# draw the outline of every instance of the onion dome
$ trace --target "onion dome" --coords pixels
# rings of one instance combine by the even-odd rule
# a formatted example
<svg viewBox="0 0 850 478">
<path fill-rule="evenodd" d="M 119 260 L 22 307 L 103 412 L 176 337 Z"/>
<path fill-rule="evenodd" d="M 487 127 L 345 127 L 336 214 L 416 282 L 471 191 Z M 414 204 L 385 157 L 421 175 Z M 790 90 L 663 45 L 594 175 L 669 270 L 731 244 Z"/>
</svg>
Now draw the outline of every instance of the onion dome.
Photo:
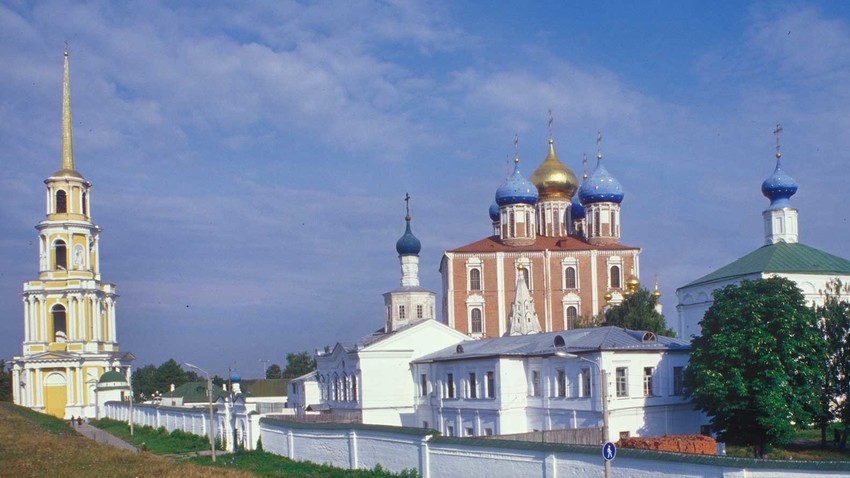
<svg viewBox="0 0 850 478">
<path fill-rule="evenodd" d="M 609 291 L 610 292 L 606 292 L 603 297 L 607 304 L 608 303 L 613 299 L 613 294 Z"/>
<path fill-rule="evenodd" d="M 236 371 L 232 371 L 230 375 L 230 379 L 231 383 L 240 383 L 241 381 L 241 375 L 237 372 Z"/>
<path fill-rule="evenodd" d="M 573 220 L 577 220 L 584 219 L 586 216 L 584 208 L 579 200 L 578 196 L 574 196 L 572 200 L 571 207 L 571 216 Z"/>
<path fill-rule="evenodd" d="M 550 198 L 569 198 L 573 197 L 579 185 L 576 175 L 558 159 L 555 153 L 553 140 L 549 139 L 549 152 L 548 153 L 542 164 L 536 169 L 530 177 L 530 181 L 536 188 L 541 199 Z"/>
<path fill-rule="evenodd" d="M 623 294 L 629 296 L 634 294 L 638 291 L 640 286 L 640 282 L 638 278 L 634 275 L 634 271 L 626 279 L 625 283 L 626 290 Z"/>
<path fill-rule="evenodd" d="M 406 230 L 402 237 L 397 241 L 396 248 L 397 251 L 400 256 L 414 255 L 418 255 L 421 250 L 421 241 L 412 234 L 410 223 L 411 218 L 408 214 L 405 218 L 406 222 Z"/>
<path fill-rule="evenodd" d="M 489 216 L 491 220 L 491 221 L 496 222 L 500 221 L 500 211 L 498 203 L 493 202 L 489 208 Z"/>
<path fill-rule="evenodd" d="M 620 203 L 624 196 L 621 185 L 617 179 L 613 177 L 601 163 L 601 154 L 598 158 L 597 166 L 588 178 L 582 184 L 579 190 L 579 199 L 583 205 L 601 202 L 607 202 Z"/>
<path fill-rule="evenodd" d="M 534 185 L 523 177 L 519 170 L 519 158 L 514 159 L 515 164 L 514 171 L 496 191 L 495 200 L 499 206 L 503 206 L 522 203 L 534 206 L 537 203 L 539 195 Z"/>
<path fill-rule="evenodd" d="M 115 371 L 108 371 L 103 374 L 100 378 L 98 382 L 102 384 L 109 383 L 113 383 L 118 382 L 126 384 L 127 381 L 124 375 L 119 372 Z"/>
<path fill-rule="evenodd" d="M 763 182 L 761 188 L 763 195 L 767 197 L 771 201 L 769 209 L 778 209 L 790 207 L 789 199 L 798 191 L 798 185 L 791 177 L 782 170 L 780 158 L 782 154 L 776 153 L 777 160 L 776 167 L 772 175 Z"/>
</svg>

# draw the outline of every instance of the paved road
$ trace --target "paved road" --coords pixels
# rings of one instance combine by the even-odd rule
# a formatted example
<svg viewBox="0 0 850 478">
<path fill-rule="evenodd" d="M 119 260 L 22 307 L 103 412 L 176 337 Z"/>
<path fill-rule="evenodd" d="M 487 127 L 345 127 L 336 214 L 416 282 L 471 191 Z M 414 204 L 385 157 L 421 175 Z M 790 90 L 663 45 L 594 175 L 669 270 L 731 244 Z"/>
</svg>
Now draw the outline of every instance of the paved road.
<svg viewBox="0 0 850 478">
<path fill-rule="evenodd" d="M 86 423 L 81 424 L 83 425 L 74 424 L 73 428 L 79 433 L 98 442 L 107 444 L 117 448 L 124 449 L 136 452 L 139 450 L 136 447 L 126 442 L 103 430 L 101 430 Z"/>
</svg>

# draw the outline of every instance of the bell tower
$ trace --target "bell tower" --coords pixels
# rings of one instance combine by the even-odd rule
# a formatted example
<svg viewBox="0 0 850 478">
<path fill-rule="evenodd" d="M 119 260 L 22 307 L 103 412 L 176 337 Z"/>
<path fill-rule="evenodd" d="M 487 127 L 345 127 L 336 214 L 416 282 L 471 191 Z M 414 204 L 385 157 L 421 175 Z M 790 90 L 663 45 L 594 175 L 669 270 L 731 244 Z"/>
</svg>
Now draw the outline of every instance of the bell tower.
<svg viewBox="0 0 850 478">
<path fill-rule="evenodd" d="M 129 379 L 132 354 L 120 353 L 117 340 L 115 308 L 117 297 L 114 285 L 101 282 L 100 270 L 99 237 L 101 229 L 91 221 L 90 193 L 91 184 L 75 169 L 71 113 L 68 54 L 66 49 L 64 63 L 61 167 L 44 181 L 46 188 L 45 218 L 35 226 L 38 233 L 38 279 L 25 282 L 23 286 L 24 322 L 23 354 L 12 361 L 14 403 L 62 418 L 73 416 L 94 417 L 96 413 L 96 384 L 101 375 L 109 371 L 119 371 Z"/>
</svg>

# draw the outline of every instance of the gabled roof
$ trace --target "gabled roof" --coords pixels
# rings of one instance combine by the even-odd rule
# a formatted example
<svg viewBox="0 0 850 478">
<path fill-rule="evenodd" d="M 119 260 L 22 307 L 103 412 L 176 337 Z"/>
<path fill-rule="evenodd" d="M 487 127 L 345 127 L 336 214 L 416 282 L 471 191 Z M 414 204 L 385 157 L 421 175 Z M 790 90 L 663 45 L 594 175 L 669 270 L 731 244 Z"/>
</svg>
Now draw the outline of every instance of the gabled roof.
<svg viewBox="0 0 850 478">
<path fill-rule="evenodd" d="M 385 341 L 391 338 L 401 335 L 414 328 L 435 326 L 444 328 L 449 333 L 454 333 L 464 337 L 466 336 L 457 331 L 434 319 L 421 319 L 403 326 L 388 333 L 384 331 L 383 327 L 363 337 L 358 342 L 338 342 L 330 352 L 331 355 L 339 348 L 346 352 L 353 352 Z"/>
<path fill-rule="evenodd" d="M 184 404 L 189 403 L 199 403 L 208 401 L 207 390 L 207 382 L 203 381 L 187 382 L 175 388 L 175 390 L 163 394 L 163 397 L 167 397 L 171 398 L 182 397 Z M 225 394 L 224 390 L 213 383 L 212 388 L 213 399 Z"/>
<path fill-rule="evenodd" d="M 790 273 L 813 274 L 850 274 L 850 261 L 800 243 L 790 243 L 781 242 L 763 246 L 733 262 L 714 271 L 684 286 L 688 287 L 711 282 L 737 278 L 760 273 Z"/>
<path fill-rule="evenodd" d="M 594 250 L 638 250 L 638 247 L 629 246 L 617 243 L 613 244 L 599 245 L 593 245 L 579 238 L 573 237 L 553 237 L 537 236 L 535 242 L 529 245 L 523 246 L 509 246 L 502 243 L 499 239 L 499 237 L 494 235 L 466 245 L 447 251 L 454 253 L 510 252 L 528 252 L 549 250 L 550 251 L 571 251 Z"/>
<path fill-rule="evenodd" d="M 508 356 L 545 356 L 552 355 L 558 350 L 575 354 L 598 351 L 690 350 L 690 343 L 685 340 L 654 335 L 645 331 L 638 331 L 608 326 L 527 335 L 511 336 L 466 341 L 420 358 L 415 362 L 426 362 L 477 359 L 478 358 Z M 556 340 L 560 345 L 560 339 L 564 343 L 556 348 Z"/>
</svg>

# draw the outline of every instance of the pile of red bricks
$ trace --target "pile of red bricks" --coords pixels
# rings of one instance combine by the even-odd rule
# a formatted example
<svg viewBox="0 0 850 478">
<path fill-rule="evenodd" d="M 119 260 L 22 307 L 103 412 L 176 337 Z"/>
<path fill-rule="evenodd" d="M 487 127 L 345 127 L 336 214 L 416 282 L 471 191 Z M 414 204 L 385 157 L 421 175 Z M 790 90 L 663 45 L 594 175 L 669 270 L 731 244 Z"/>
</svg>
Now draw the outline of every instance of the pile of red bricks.
<svg viewBox="0 0 850 478">
<path fill-rule="evenodd" d="M 701 435 L 666 435 L 668 436 L 641 438 L 623 438 L 617 443 L 617 447 L 630 448 L 695 454 L 712 455 L 716 454 L 716 441 L 709 437 Z"/>
</svg>

